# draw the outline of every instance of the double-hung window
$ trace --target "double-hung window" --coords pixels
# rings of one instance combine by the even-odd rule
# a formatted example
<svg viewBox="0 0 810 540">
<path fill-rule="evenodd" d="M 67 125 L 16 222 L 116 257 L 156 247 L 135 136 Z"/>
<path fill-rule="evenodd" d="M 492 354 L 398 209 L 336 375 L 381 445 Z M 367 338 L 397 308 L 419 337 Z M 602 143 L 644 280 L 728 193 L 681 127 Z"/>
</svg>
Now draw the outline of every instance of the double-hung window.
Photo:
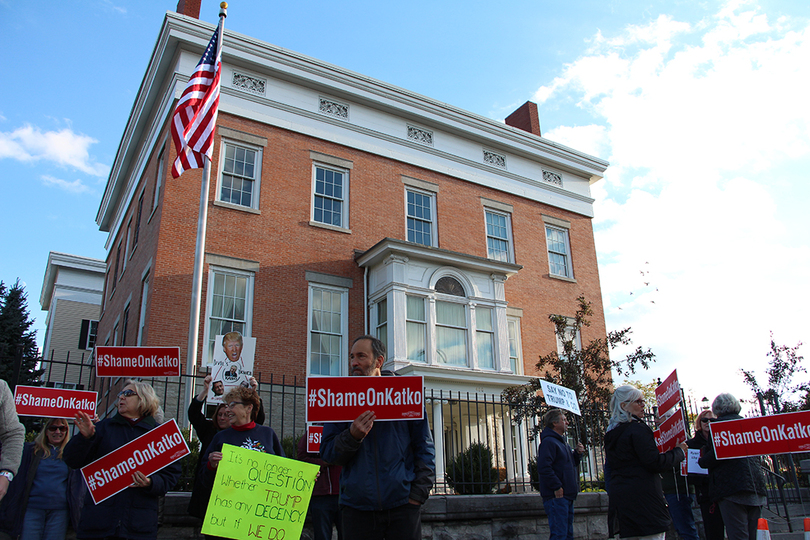
<svg viewBox="0 0 810 540">
<path fill-rule="evenodd" d="M 435 194 L 428 192 L 411 189 L 406 189 L 407 240 L 409 241 L 428 246 L 436 246 L 436 205 Z"/>
<path fill-rule="evenodd" d="M 261 164 L 261 150 L 257 147 L 252 147 L 247 145 L 230 142 L 223 142 L 223 150 L 222 167 L 217 200 L 226 203 L 247 208 L 258 209 L 259 188 Z"/>
<path fill-rule="evenodd" d="M 426 341 L 427 325 L 425 307 L 425 299 L 421 297 L 408 295 L 406 297 L 406 325 L 407 357 L 409 361 L 422 363 L 426 362 Z"/>
<path fill-rule="evenodd" d="M 547 216 L 542 216 L 545 224 L 548 255 L 549 261 L 549 272 L 551 276 L 566 278 L 572 280 L 574 279 L 570 245 L 569 230 L 570 225 L 567 221 Z"/>
<path fill-rule="evenodd" d="M 467 337 L 466 304 L 442 301 L 436 301 L 436 346 L 439 363 L 457 366 L 467 366 Z"/>
<path fill-rule="evenodd" d="M 511 227 L 510 214 L 487 209 L 485 210 L 487 243 L 487 254 L 488 258 L 504 262 L 513 262 L 512 250 Z"/>
<path fill-rule="evenodd" d="M 507 317 L 508 337 L 508 342 L 510 366 L 513 373 L 520 374 L 522 369 L 522 348 L 520 340 L 520 319 L 516 317 Z"/>
<path fill-rule="evenodd" d="M 495 355 L 494 351 L 495 343 L 495 337 L 493 323 L 493 312 L 492 308 L 477 306 L 475 310 L 476 316 L 476 339 L 478 367 L 484 369 L 495 369 Z"/>
<path fill-rule="evenodd" d="M 348 305 L 348 289 L 315 284 L 309 284 L 309 374 L 335 376 L 345 374 L 348 325 L 347 317 Z"/>
<path fill-rule="evenodd" d="M 253 296 L 253 273 L 225 268 L 211 268 L 209 273 L 206 326 L 207 354 L 207 364 L 213 359 L 216 336 L 225 334 L 235 330 L 245 336 L 249 336 L 251 329 L 252 304 Z"/>
<path fill-rule="evenodd" d="M 97 335 L 98 321 L 94 320 L 82 319 L 78 349 L 83 350 L 92 350 L 95 346 Z"/>
<path fill-rule="evenodd" d="M 348 228 L 348 214 L 346 206 L 348 191 L 348 172 L 319 165 L 314 166 L 314 184 L 313 221 L 315 222 L 342 228 Z"/>
</svg>

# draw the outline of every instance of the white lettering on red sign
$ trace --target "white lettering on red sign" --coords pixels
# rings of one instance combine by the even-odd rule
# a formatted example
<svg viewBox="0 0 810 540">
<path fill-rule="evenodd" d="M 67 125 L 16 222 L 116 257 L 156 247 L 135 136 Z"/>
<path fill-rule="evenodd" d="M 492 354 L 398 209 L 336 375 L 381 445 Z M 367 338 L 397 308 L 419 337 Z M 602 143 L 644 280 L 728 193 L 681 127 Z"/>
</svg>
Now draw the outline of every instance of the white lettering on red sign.
<svg viewBox="0 0 810 540">
<path fill-rule="evenodd" d="M 17 414 L 21 416 L 39 416 L 57 418 L 73 418 L 77 412 L 82 411 L 94 417 L 96 410 L 97 392 L 41 387 L 32 387 L 17 385 L 14 398 Z"/>
<path fill-rule="evenodd" d="M 422 376 L 386 376 L 382 377 L 311 377 L 307 379 L 307 422 L 335 422 L 352 421 L 364 411 L 373 410 L 377 420 L 399 420 L 422 419 L 424 410 L 424 393 Z"/>
</svg>

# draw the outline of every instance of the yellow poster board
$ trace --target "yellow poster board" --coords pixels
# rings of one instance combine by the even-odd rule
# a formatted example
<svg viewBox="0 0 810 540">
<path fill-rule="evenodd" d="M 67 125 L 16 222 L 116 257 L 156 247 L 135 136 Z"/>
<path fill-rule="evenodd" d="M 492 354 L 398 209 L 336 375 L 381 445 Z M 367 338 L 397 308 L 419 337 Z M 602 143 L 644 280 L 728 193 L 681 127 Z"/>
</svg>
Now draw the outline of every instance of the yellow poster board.
<svg viewBox="0 0 810 540">
<path fill-rule="evenodd" d="M 319 467 L 312 464 L 225 444 L 222 448 L 223 457 L 218 466 L 215 480 L 202 528 L 203 534 L 241 540 L 288 540 L 300 538 Z"/>
</svg>

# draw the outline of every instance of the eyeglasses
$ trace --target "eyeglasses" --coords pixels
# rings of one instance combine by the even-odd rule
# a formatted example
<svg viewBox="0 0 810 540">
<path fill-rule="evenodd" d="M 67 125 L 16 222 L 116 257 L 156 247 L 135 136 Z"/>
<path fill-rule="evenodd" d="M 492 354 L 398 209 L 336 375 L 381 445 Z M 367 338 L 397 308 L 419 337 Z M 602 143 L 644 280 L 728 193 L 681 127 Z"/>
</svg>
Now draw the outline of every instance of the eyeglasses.
<svg viewBox="0 0 810 540">
<path fill-rule="evenodd" d="M 711 419 L 707 417 L 701 418 L 701 423 L 709 423 Z"/>
<path fill-rule="evenodd" d="M 643 399 L 637 399 L 632 402 L 642 406 L 645 404 L 645 400 Z"/>
<path fill-rule="evenodd" d="M 245 403 L 243 402 L 233 401 L 226 404 L 227 407 L 231 409 L 235 407 L 237 405 L 245 405 Z"/>
<path fill-rule="evenodd" d="M 134 390 L 130 389 L 125 389 L 118 393 L 118 398 L 124 397 L 137 396 L 138 394 Z"/>
<path fill-rule="evenodd" d="M 59 431 L 62 432 L 67 432 L 68 430 L 67 426 L 63 426 L 59 425 L 61 426 L 52 426 L 48 427 L 48 431 L 53 432 Z"/>
</svg>

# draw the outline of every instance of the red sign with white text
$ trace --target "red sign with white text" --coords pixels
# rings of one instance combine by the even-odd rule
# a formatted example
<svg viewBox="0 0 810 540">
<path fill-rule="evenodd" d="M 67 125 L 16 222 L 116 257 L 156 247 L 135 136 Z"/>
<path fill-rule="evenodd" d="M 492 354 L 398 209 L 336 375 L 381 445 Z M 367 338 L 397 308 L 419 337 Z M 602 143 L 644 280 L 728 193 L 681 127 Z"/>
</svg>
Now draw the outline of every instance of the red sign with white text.
<svg viewBox="0 0 810 540">
<path fill-rule="evenodd" d="M 655 389 L 655 395 L 657 403 L 659 415 L 662 415 L 675 406 L 680 400 L 680 388 L 677 376 L 676 369 Z"/>
<path fill-rule="evenodd" d="M 674 448 L 682 442 L 686 441 L 686 436 L 685 425 L 683 415 L 683 411 L 680 409 L 660 425 L 658 429 L 654 431 L 655 440 L 660 453 L 666 452 Z"/>
<path fill-rule="evenodd" d="M 35 416 L 72 419 L 78 411 L 86 412 L 91 418 L 95 416 L 96 412 L 97 392 L 41 387 L 22 386 L 18 385 L 15 389 L 15 402 L 17 414 L 21 416 Z"/>
<path fill-rule="evenodd" d="M 423 418 L 424 403 L 423 380 L 422 376 L 355 376 L 351 377 L 307 377 L 307 422 L 352 422 L 366 410 L 373 410 L 377 420 L 410 420 Z"/>
<path fill-rule="evenodd" d="M 95 505 L 133 485 L 132 475 L 136 470 L 148 476 L 162 469 L 189 454 L 189 449 L 174 418 L 82 468 L 81 472 Z"/>
<path fill-rule="evenodd" d="M 139 378 L 173 376 L 181 376 L 180 347 L 129 347 L 97 346 L 95 350 L 96 373 L 97 377 L 128 377 Z"/>
<path fill-rule="evenodd" d="M 728 459 L 761 455 L 806 452 L 810 451 L 810 410 L 798 412 L 718 422 L 709 422 L 716 457 L 720 459 Z"/>
<path fill-rule="evenodd" d="M 307 438 L 307 453 L 319 453 L 320 446 L 322 438 L 323 430 L 323 426 L 319 426 L 311 425 L 312 426 L 307 426 L 307 430 L 306 434 Z"/>
</svg>

